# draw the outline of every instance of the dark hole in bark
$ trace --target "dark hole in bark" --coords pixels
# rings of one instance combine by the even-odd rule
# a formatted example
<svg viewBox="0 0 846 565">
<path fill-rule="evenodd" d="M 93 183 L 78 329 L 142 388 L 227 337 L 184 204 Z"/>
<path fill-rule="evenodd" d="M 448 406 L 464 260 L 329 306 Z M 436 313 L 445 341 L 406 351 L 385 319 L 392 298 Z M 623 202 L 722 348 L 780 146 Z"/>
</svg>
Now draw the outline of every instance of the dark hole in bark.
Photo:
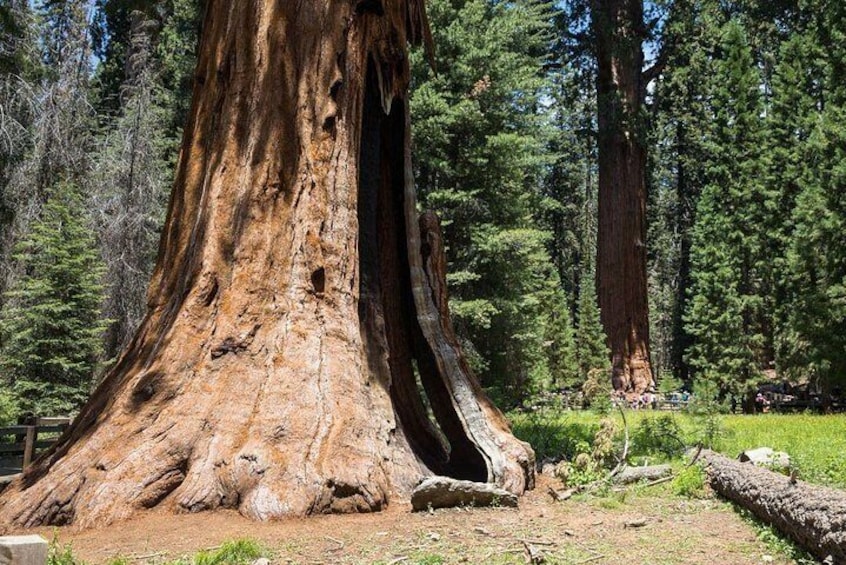
<svg viewBox="0 0 846 565">
<path fill-rule="evenodd" d="M 487 464 L 476 446 L 469 438 L 418 322 L 412 287 L 408 253 L 408 241 L 404 207 L 405 171 L 405 106 L 403 100 L 395 100 L 389 115 L 384 113 L 373 60 L 368 65 L 360 144 L 358 217 L 359 229 L 360 291 L 359 314 L 361 327 L 370 351 L 380 352 L 387 346 L 388 374 L 379 376 L 389 385 L 394 409 L 412 448 L 423 463 L 435 473 L 477 481 L 487 481 Z"/>
<path fill-rule="evenodd" d="M 361 0 L 356 6 L 356 13 L 360 15 L 360 14 L 371 13 L 380 16 L 384 16 L 384 8 L 382 4 L 381 0 Z"/>
<path fill-rule="evenodd" d="M 311 275 L 311 282 L 314 293 L 319 296 L 325 292 L 325 285 L 326 279 L 325 268 L 321 267 L 314 271 Z"/>
<path fill-rule="evenodd" d="M 330 96 L 332 99 L 337 101 L 340 90 L 343 85 L 343 81 L 339 79 L 332 84 L 330 88 Z"/>
<path fill-rule="evenodd" d="M 322 125 L 324 131 L 331 134 L 334 134 L 336 121 L 336 117 L 333 115 L 328 117 L 324 120 L 323 127 Z"/>
<path fill-rule="evenodd" d="M 164 377 L 163 373 L 156 371 L 144 374 L 138 381 L 132 391 L 132 401 L 136 406 L 142 404 L 151 400 L 159 390 Z"/>
</svg>

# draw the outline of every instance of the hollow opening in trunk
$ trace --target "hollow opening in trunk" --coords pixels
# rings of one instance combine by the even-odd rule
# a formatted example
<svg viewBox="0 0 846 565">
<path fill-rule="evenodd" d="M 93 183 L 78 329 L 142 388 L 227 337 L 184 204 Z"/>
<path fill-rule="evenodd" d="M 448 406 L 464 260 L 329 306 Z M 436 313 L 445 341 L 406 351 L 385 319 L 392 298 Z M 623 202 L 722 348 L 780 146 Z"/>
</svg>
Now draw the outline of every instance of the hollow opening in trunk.
<svg viewBox="0 0 846 565">
<path fill-rule="evenodd" d="M 360 293 L 359 313 L 360 324 L 371 358 L 371 368 L 383 382 L 388 383 L 395 412 L 411 447 L 419 458 L 432 472 L 457 478 L 485 482 L 489 476 L 485 459 L 468 435 L 443 377 L 439 372 L 435 357 L 421 330 L 414 301 L 408 257 L 408 240 L 405 216 L 405 193 L 406 109 L 404 100 L 394 99 L 389 115 L 384 112 L 375 65 L 371 58 L 368 65 L 360 144 L 358 215 L 359 229 Z M 387 366 L 372 359 L 387 358 Z"/>
</svg>

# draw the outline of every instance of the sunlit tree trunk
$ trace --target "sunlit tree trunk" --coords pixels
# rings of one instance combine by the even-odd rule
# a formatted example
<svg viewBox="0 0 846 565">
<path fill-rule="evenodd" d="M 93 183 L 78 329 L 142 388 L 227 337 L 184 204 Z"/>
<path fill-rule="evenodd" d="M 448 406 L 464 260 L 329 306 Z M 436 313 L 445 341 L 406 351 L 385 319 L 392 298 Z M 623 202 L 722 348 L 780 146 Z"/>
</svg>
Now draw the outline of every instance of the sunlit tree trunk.
<svg viewBox="0 0 846 565">
<path fill-rule="evenodd" d="M 645 181 L 646 155 L 641 111 L 647 79 L 642 68 L 644 60 L 642 45 L 644 33 L 642 0 L 593 0 L 592 5 L 593 28 L 597 43 L 598 74 L 597 81 L 599 144 L 599 218 L 597 272 L 599 301 L 602 319 L 612 356 L 612 380 L 615 390 L 631 393 L 642 393 L 654 383 L 650 360 L 646 262 L 646 188 Z"/>
<path fill-rule="evenodd" d="M 406 497 L 420 477 L 434 473 L 495 483 L 519 494 L 534 483 L 533 451 L 512 436 L 503 417 L 483 394 L 468 369 L 449 323 L 444 291 L 442 249 L 436 220 L 418 216 L 410 167 L 407 44 L 429 37 L 422 0 L 289 2 L 209 0 L 190 115 L 158 260 L 148 295 L 149 312 L 137 336 L 59 444 L 0 498 L 0 524 L 99 524 L 123 518 L 138 510 L 160 505 L 188 512 L 230 506 L 255 519 L 328 512 L 372 511 Z"/>
</svg>

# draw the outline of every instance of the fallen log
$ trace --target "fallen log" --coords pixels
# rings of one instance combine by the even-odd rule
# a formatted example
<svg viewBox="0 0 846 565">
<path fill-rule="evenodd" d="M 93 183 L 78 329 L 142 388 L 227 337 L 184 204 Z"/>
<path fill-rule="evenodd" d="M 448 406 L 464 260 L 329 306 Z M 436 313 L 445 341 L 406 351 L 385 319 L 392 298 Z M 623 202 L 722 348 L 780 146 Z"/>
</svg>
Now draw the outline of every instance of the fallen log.
<svg viewBox="0 0 846 565">
<path fill-rule="evenodd" d="M 709 451 L 704 451 L 702 455 L 710 485 L 717 493 L 749 510 L 758 518 L 774 527 L 824 562 L 831 563 L 846 563 L 846 491 L 813 485 L 746 463 L 739 462 Z"/>
<path fill-rule="evenodd" d="M 672 474 L 672 467 L 669 465 L 656 465 L 652 466 L 630 467 L 625 467 L 621 473 L 614 477 L 614 482 L 618 484 L 629 484 L 639 482 L 644 480 L 649 481 L 653 481 L 668 477 Z"/>
</svg>

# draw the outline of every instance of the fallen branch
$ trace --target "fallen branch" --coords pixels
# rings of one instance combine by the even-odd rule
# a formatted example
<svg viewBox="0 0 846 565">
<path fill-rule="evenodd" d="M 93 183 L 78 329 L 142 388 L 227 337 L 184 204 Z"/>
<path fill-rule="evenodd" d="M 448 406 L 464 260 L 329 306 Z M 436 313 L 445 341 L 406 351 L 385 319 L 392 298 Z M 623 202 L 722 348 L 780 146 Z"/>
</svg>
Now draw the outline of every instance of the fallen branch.
<svg viewBox="0 0 846 565">
<path fill-rule="evenodd" d="M 325 536 L 325 539 L 334 543 L 338 545 L 338 547 L 331 550 L 332 551 L 338 551 L 342 550 L 345 546 L 345 542 L 341 540 L 334 538 L 330 536 Z"/>
<path fill-rule="evenodd" d="M 547 490 L 554 501 L 559 502 L 565 501 L 571 498 L 575 493 L 575 489 L 570 489 L 563 491 L 559 491 L 550 486 Z"/>
<path fill-rule="evenodd" d="M 524 540 L 521 540 L 524 547 L 526 553 L 527 561 L 531 565 L 539 565 L 545 562 L 545 558 L 541 552 L 535 547 L 531 544 Z"/>
<path fill-rule="evenodd" d="M 687 468 L 691 467 L 695 464 L 696 464 L 700 457 L 703 451 L 703 445 L 700 441 L 697 446 L 697 450 L 696 452 L 689 463 L 687 464 Z"/>
<path fill-rule="evenodd" d="M 148 560 L 153 558 L 167 556 L 168 552 L 161 551 L 163 552 L 158 552 L 141 555 L 132 555 L 126 558 L 129 560 L 136 561 Z"/>
<path fill-rule="evenodd" d="M 645 484 L 640 486 L 646 487 L 650 487 L 665 483 L 671 481 L 675 478 L 675 475 L 672 475 L 665 477 Z"/>
<path fill-rule="evenodd" d="M 525 539 L 517 540 L 524 544 L 528 544 L 546 546 L 552 546 L 557 545 L 556 542 L 550 541 L 541 540 Z"/>
</svg>

